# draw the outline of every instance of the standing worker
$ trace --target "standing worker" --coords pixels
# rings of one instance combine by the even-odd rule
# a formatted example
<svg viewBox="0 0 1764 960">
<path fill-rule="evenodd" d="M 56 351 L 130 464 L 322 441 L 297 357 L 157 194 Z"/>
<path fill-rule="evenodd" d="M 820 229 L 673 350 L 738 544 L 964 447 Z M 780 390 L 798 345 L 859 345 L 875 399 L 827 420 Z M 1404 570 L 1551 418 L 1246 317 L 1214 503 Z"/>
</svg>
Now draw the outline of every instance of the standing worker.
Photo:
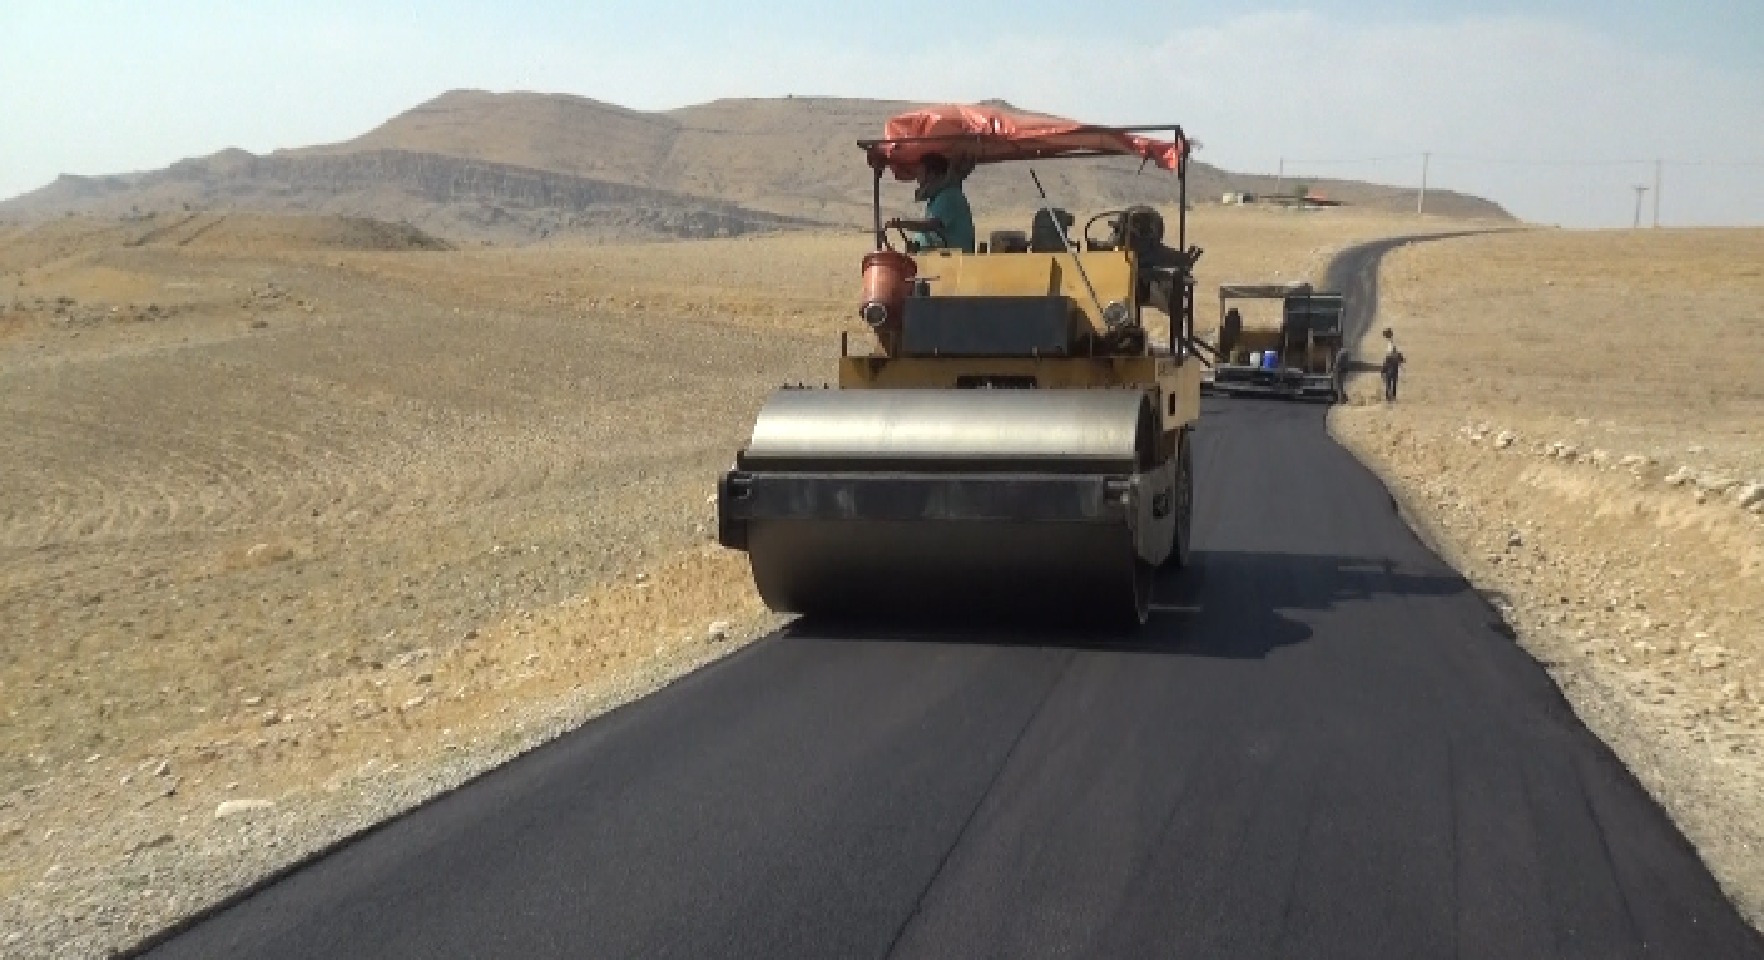
<svg viewBox="0 0 1764 960">
<path fill-rule="evenodd" d="M 948 158 L 941 154 L 928 153 L 921 160 L 915 199 L 926 203 L 924 219 L 890 219 L 885 226 L 918 232 L 912 239 L 917 249 L 954 249 L 974 254 L 976 247 L 975 229 L 969 204 L 961 189 L 961 182 L 972 168 L 972 164 L 963 164 L 961 169 L 953 169 Z"/>
<path fill-rule="evenodd" d="M 1382 335 L 1387 342 L 1387 347 L 1381 366 L 1381 370 L 1386 402 L 1396 401 L 1400 367 L 1406 360 L 1395 343 L 1393 329 L 1385 328 Z"/>
<path fill-rule="evenodd" d="M 1230 307 L 1223 317 L 1218 335 L 1219 354 L 1228 360 L 1234 353 L 1241 338 L 1243 323 L 1239 310 L 1235 307 Z"/>
</svg>

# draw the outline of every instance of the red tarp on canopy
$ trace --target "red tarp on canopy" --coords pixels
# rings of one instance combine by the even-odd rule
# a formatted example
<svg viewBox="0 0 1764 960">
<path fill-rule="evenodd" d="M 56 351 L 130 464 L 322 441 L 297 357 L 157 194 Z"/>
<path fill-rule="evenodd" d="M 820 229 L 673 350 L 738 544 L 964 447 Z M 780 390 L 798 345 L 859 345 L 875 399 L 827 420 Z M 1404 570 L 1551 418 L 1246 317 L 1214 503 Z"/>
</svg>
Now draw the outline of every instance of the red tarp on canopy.
<svg viewBox="0 0 1764 960">
<path fill-rule="evenodd" d="M 914 179 L 921 156 L 939 152 L 954 160 L 965 158 L 977 163 L 1056 157 L 1085 152 L 1140 156 L 1167 170 L 1178 170 L 1186 147 L 1182 140 L 1159 141 L 1109 128 L 1088 126 L 1060 118 L 1025 114 L 993 107 L 951 104 L 931 106 L 900 114 L 887 121 L 883 141 L 868 147 L 872 165 L 887 165 L 898 180 Z M 955 137 L 962 139 L 942 142 L 890 142 Z"/>
</svg>

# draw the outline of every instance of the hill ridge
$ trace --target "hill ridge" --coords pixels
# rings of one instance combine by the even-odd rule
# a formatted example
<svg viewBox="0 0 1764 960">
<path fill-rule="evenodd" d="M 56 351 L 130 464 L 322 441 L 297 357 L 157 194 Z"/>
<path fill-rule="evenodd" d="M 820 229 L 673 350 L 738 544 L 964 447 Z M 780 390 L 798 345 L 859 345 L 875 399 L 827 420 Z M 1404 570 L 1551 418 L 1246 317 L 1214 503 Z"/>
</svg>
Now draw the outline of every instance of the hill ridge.
<svg viewBox="0 0 1764 960">
<path fill-rule="evenodd" d="M 68 177 L 0 205 L 0 217 L 34 219 L 65 214 L 126 215 L 149 209 L 246 210 L 360 215 L 405 222 L 449 239 L 527 242 L 565 235 L 608 238 L 717 236 L 819 225 L 859 226 L 869 222 L 870 173 L 855 143 L 914 102 L 833 97 L 723 98 L 666 110 L 639 110 L 581 95 L 459 88 L 435 96 L 348 140 L 254 154 L 235 148 L 175 162 L 162 170 L 94 177 Z M 1039 168 L 1050 195 L 1069 207 L 1112 207 L 1141 202 L 1175 204 L 1175 179 L 1142 172 L 1132 158 L 1052 162 Z M 971 177 L 967 190 L 976 207 L 1023 210 L 1035 202 L 1024 171 L 1009 165 L 983 168 Z M 1190 202 L 1210 202 L 1226 192 L 1270 192 L 1275 178 L 1232 173 L 1196 160 L 1189 178 Z M 1311 180 L 1313 186 L 1344 203 L 1390 210 L 1412 210 L 1413 190 L 1352 181 Z M 1430 210 L 1445 215 L 1511 220 L 1499 204 L 1450 191 L 1429 191 Z M 885 181 L 884 202 L 892 208 L 910 208 L 910 186 Z"/>
</svg>

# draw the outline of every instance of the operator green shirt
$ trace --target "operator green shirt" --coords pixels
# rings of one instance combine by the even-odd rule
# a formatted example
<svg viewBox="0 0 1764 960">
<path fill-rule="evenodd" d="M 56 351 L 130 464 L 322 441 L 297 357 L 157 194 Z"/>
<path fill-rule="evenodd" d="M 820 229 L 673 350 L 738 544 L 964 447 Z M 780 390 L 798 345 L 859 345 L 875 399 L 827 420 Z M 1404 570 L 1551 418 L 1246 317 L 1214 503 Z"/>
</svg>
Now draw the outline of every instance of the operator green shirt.
<svg viewBox="0 0 1764 960">
<path fill-rule="evenodd" d="M 916 241 L 922 249 L 947 248 L 973 253 L 976 248 L 975 229 L 969 205 L 958 184 L 952 184 L 942 189 L 927 201 L 925 218 L 938 220 L 942 225 L 941 231 L 917 234 Z"/>
</svg>

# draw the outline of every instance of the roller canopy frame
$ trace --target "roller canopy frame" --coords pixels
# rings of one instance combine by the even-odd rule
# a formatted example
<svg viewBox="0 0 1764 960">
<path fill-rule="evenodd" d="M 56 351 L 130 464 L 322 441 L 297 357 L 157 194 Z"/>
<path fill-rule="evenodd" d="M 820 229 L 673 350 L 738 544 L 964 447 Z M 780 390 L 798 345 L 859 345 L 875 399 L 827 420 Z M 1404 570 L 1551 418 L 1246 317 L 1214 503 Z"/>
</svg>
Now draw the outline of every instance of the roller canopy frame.
<svg viewBox="0 0 1764 960">
<path fill-rule="evenodd" d="M 1118 126 L 1085 124 L 1059 117 L 1018 112 L 983 105 L 941 104 L 904 112 L 887 120 L 883 138 L 858 141 L 873 167 L 890 169 L 897 180 L 912 180 L 925 153 L 945 153 L 951 160 L 979 164 L 1014 161 L 1127 155 L 1136 156 L 1163 169 L 1184 173 L 1191 146 L 1178 123 Z M 1170 141 L 1154 140 L 1137 134 L 1169 131 Z"/>
<path fill-rule="evenodd" d="M 1180 124 L 1092 125 L 1046 115 L 1029 114 L 981 105 L 943 104 L 900 113 L 887 122 L 884 137 L 857 141 L 872 168 L 873 224 L 876 251 L 887 247 L 881 207 L 881 181 L 886 170 L 902 181 L 916 178 L 923 155 L 935 152 L 948 156 L 952 163 L 984 164 L 1019 161 L 1132 156 L 1175 173 L 1178 181 L 1178 250 L 1186 250 L 1187 172 L 1193 146 Z M 1167 132 L 1172 136 L 1169 141 L 1154 140 L 1138 134 Z"/>
</svg>

